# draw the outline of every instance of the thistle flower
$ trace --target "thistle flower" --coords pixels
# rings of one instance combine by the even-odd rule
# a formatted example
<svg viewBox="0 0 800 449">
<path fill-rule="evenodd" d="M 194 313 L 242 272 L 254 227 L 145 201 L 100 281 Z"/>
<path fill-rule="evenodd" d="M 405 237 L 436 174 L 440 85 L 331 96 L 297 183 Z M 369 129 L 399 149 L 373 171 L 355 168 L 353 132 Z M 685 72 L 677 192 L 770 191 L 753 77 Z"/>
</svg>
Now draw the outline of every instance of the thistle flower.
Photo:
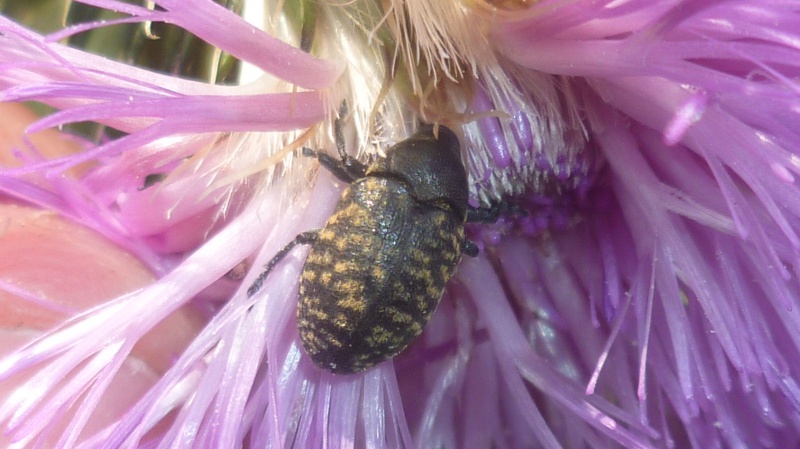
<svg viewBox="0 0 800 449">
<path fill-rule="evenodd" d="M 270 4 L 263 32 L 209 1 L 156 0 L 158 11 L 109 0 L 83 0 L 87 4 L 123 13 L 118 22 L 163 21 L 177 25 L 266 73 L 256 81 L 234 87 L 211 86 L 130 67 L 54 43 L 64 36 L 110 23 L 80 25 L 43 37 L 7 19 L 0 20 L 0 100 L 43 102 L 60 110 L 29 126 L 29 133 L 74 122 L 95 121 L 127 133 L 66 157 L 46 159 L 31 142 L 17 149 L 22 165 L 2 171 L 0 188 L 6 195 L 54 211 L 100 233 L 137 255 L 158 277 L 150 284 L 77 315 L 0 359 L 0 377 L 16 383 L 0 407 L 0 420 L 13 447 L 645 447 L 795 447 L 800 439 L 800 323 L 797 318 L 800 205 L 796 180 L 800 139 L 796 131 L 799 5 L 792 2 L 626 1 L 338 2 Z M 444 123 L 460 132 L 471 179 L 470 192 L 474 206 L 508 200 L 529 213 L 469 229 L 482 248 L 480 257 L 463 260 L 434 317 L 419 340 L 400 356 L 360 375 L 338 376 L 314 368 L 298 343 L 294 309 L 304 250 L 296 249 L 271 273 L 255 297 L 245 295 L 263 265 L 299 232 L 323 225 L 342 188 L 322 169 L 312 177 L 314 162 L 292 156 L 298 147 L 331 148 L 330 122 L 343 98 L 353 111 L 345 119 L 352 153 L 374 155 L 410 133 L 415 119 Z M 208 316 L 195 337 L 135 403 L 110 420 L 98 421 L 98 408 L 138 341 L 175 310 L 190 303 Z M 251 268 L 240 282 L 225 275 L 245 261 Z M 92 161 L 84 176 L 66 177 L 67 169 Z M 162 181 L 145 189 L 144 178 L 163 173 Z"/>
</svg>

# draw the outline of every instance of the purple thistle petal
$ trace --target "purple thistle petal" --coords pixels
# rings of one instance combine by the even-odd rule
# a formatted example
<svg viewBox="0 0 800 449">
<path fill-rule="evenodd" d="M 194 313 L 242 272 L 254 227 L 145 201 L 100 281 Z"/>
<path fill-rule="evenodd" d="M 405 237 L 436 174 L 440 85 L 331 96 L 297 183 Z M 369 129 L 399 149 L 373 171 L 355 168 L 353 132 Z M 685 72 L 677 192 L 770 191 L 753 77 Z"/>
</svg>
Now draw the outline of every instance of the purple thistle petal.
<svg viewBox="0 0 800 449">
<path fill-rule="evenodd" d="M 599 101 L 586 104 L 597 141 L 608 163 L 618 206 L 602 212 L 625 220 L 600 233 L 605 277 L 606 318 L 621 312 L 618 285 L 630 285 L 636 323 L 632 337 L 638 349 L 640 386 L 636 389 L 647 417 L 655 387 L 670 403 L 652 423 L 667 422 L 674 411 L 686 425 L 684 437 L 700 446 L 779 446 L 796 444 L 790 424 L 765 411 L 798 401 L 790 386 L 777 395 L 778 378 L 793 380 L 793 361 L 797 360 L 797 328 L 790 311 L 797 307 L 797 284 L 791 272 L 797 259 L 797 188 L 793 185 L 798 137 L 785 124 L 796 121 L 797 87 L 787 81 L 797 70 L 796 20 L 787 3 L 763 8 L 750 2 L 685 2 L 684 8 L 644 8 L 642 2 L 627 2 L 618 7 L 588 10 L 585 4 L 567 5 L 497 31 L 499 47 L 509 59 L 532 68 L 565 74 L 586 76 L 603 101 L 623 113 L 618 116 Z M 626 346 L 624 321 L 622 335 L 602 353 Z M 617 377 L 625 371 L 607 366 L 598 373 L 600 383 L 609 371 Z M 595 212 L 581 210 L 582 219 L 599 224 Z M 702 423 L 719 419 L 723 432 Z M 748 386 L 750 393 L 737 387 L 732 378 Z M 565 256 L 580 261 L 580 254 L 564 251 Z M 775 341 L 785 342 L 779 352 L 771 348 Z M 700 100 L 703 113 L 690 112 Z M 654 268 L 654 281 L 643 276 Z M 758 427 L 761 419 L 773 429 Z M 658 141 L 666 136 L 671 148 Z M 647 284 L 655 288 L 649 299 Z M 722 260 L 745 264 L 737 267 Z"/>
<path fill-rule="evenodd" d="M 140 22 L 161 20 L 178 25 L 195 35 L 238 58 L 255 64 L 266 72 L 304 88 L 317 89 L 328 87 L 341 73 L 342 67 L 329 61 L 316 59 L 299 49 L 287 44 L 257 28 L 241 20 L 239 16 L 211 1 L 187 2 L 179 0 L 155 0 L 156 5 L 164 8 L 166 12 L 156 13 L 152 10 L 133 6 L 113 0 L 78 0 L 82 3 L 139 16 Z"/>
</svg>

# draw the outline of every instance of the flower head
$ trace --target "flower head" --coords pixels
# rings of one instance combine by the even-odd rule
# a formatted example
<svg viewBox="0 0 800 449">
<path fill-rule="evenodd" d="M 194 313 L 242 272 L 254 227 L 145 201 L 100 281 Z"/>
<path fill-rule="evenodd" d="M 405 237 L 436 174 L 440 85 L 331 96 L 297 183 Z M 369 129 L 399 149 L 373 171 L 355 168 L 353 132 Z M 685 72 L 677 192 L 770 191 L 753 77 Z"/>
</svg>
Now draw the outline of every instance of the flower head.
<svg viewBox="0 0 800 449">
<path fill-rule="evenodd" d="M 109 0 L 81 2 L 122 13 L 117 22 L 168 21 L 263 71 L 258 80 L 233 87 L 211 86 L 124 65 L 55 43 L 59 38 L 109 23 L 82 24 L 45 37 L 0 18 L 0 101 L 41 101 L 59 110 L 31 126 L 30 131 L 90 120 L 123 131 L 125 136 L 86 146 L 78 155 L 46 160 L 33 144 L 18 150 L 21 166 L 2 171 L 0 189 L 7 195 L 52 210 L 100 232 L 138 255 L 160 277 L 152 284 L 80 314 L 0 360 L 0 375 L 20 382 L 0 407 L 0 419 L 16 447 L 57 442 L 58 447 L 649 447 L 790 447 L 798 443 L 800 324 L 797 319 L 800 212 L 795 176 L 799 171 L 800 136 L 796 133 L 798 56 L 797 5 L 751 1 L 522 1 L 275 2 L 261 31 L 210 1 L 156 0 L 157 10 Z M 352 111 L 343 119 L 351 154 L 381 155 L 384 145 L 406 138 L 417 119 L 445 124 L 460 133 L 470 177 L 470 200 L 475 206 L 507 201 L 528 215 L 510 213 L 495 224 L 470 226 L 467 233 L 483 248 L 478 258 L 465 257 L 423 335 L 399 356 L 359 375 L 337 376 L 314 367 L 298 341 L 295 308 L 305 249 L 297 248 L 277 265 L 254 296 L 245 294 L 264 264 L 300 232 L 322 226 L 342 192 L 331 174 L 292 152 L 300 147 L 331 148 L 330 123 L 343 99 Z M 98 429 L 93 414 L 137 342 L 170 313 L 188 303 L 207 312 L 205 327 L 135 404 Z M 251 268 L 240 282 L 225 276 L 245 260 Z M 88 161 L 94 165 L 81 177 L 64 176 L 65 171 Z M 54 421 L 65 429 L 55 436 L 45 430 Z M 160 182 L 144 185 L 153 173 Z"/>
</svg>

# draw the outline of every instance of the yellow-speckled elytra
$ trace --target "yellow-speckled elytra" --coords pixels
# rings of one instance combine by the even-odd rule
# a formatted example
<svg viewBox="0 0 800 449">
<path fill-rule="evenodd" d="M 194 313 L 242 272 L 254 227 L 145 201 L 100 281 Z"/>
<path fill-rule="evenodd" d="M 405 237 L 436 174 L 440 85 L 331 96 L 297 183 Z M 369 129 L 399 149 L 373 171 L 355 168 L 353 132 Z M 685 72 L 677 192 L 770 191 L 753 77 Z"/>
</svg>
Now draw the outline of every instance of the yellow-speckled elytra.
<svg viewBox="0 0 800 449">
<path fill-rule="evenodd" d="M 477 247 L 464 236 L 464 226 L 469 214 L 470 221 L 490 221 L 497 218 L 496 210 L 472 209 L 468 206 L 467 175 L 461 157 L 458 137 L 449 129 L 440 125 L 436 134 L 432 125 L 421 124 L 414 135 L 390 148 L 382 158 L 367 166 L 346 154 L 339 119 L 334 127 L 340 160 L 304 147 L 303 154 L 315 157 L 336 176 L 350 184 L 343 193 L 332 215 L 322 229 L 303 232 L 285 247 L 266 265 L 265 270 L 248 290 L 248 296 L 254 295 L 275 265 L 297 244 L 312 244 L 301 275 L 297 313 L 299 334 L 305 350 L 317 366 L 336 374 L 350 374 L 365 370 L 398 354 L 419 336 L 441 299 L 445 285 L 452 276 L 462 254 L 477 255 Z"/>
</svg>

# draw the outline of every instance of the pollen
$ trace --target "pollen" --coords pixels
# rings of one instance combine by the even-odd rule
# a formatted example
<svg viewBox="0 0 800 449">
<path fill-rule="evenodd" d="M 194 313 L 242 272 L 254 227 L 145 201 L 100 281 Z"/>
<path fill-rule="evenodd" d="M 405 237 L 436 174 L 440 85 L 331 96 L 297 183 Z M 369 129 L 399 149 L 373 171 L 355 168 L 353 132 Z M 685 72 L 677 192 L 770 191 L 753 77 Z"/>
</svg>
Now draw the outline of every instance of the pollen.
<svg viewBox="0 0 800 449">
<path fill-rule="evenodd" d="M 412 270 L 410 274 L 412 277 L 421 282 L 423 282 L 427 285 L 433 284 L 433 280 L 429 270 L 422 269 Z"/>
<path fill-rule="evenodd" d="M 450 278 L 452 274 L 451 269 L 447 266 L 444 265 L 440 266 L 440 279 L 445 280 Z"/>
<path fill-rule="evenodd" d="M 334 264 L 334 270 L 336 274 L 341 275 L 349 273 L 347 272 L 355 271 L 358 269 L 357 265 L 351 261 L 339 261 Z"/>
<path fill-rule="evenodd" d="M 336 238 L 336 234 L 331 228 L 327 227 L 326 226 L 319 234 L 319 240 L 322 241 L 334 241 Z"/>
<path fill-rule="evenodd" d="M 352 221 L 364 216 L 364 207 L 360 206 L 356 204 L 351 204 L 344 208 L 336 215 L 340 215 L 344 219 L 348 221 Z"/>
<path fill-rule="evenodd" d="M 307 282 L 314 282 L 317 277 L 317 272 L 313 270 L 304 270 L 302 273 L 302 279 Z"/>
<path fill-rule="evenodd" d="M 356 299 L 356 298 L 351 296 L 339 301 L 337 304 L 338 307 L 352 311 L 360 313 L 365 311 L 366 307 L 365 301 Z"/>
<path fill-rule="evenodd" d="M 387 309 L 386 312 L 392 321 L 399 324 L 409 324 L 413 322 L 414 318 L 409 314 L 399 310 L 399 309 L 393 307 Z"/>
<path fill-rule="evenodd" d="M 392 285 L 397 295 L 403 296 L 407 295 L 405 286 L 400 282 L 396 282 Z"/>
<path fill-rule="evenodd" d="M 306 314 L 315 318 L 322 321 L 328 320 L 328 313 L 327 315 L 324 311 L 314 308 L 309 308 L 306 310 Z"/>
<path fill-rule="evenodd" d="M 375 265 L 372 269 L 372 273 L 371 273 L 373 278 L 378 280 L 382 280 L 386 278 L 386 270 L 382 267 L 378 265 Z"/>
<path fill-rule="evenodd" d="M 431 257 L 428 253 L 416 248 L 412 250 L 412 258 L 416 263 L 420 263 L 424 265 L 430 265 L 431 261 Z"/>
<path fill-rule="evenodd" d="M 348 242 L 344 239 L 339 239 L 337 240 L 336 240 L 334 245 L 337 251 L 341 252 L 340 253 L 345 251 L 346 250 L 348 246 Z"/>
<path fill-rule="evenodd" d="M 372 331 L 372 335 L 367 339 L 373 344 L 384 344 L 391 341 L 393 335 L 388 330 L 381 326 L 375 326 Z"/>
<path fill-rule="evenodd" d="M 333 255 L 329 251 L 325 251 L 320 254 L 319 253 L 313 254 L 314 258 L 309 258 L 309 262 L 314 265 L 323 266 L 330 266 L 333 261 Z"/>
<path fill-rule="evenodd" d="M 345 314 L 341 313 L 337 314 L 333 321 L 334 325 L 338 328 L 346 330 L 350 328 L 350 326 L 348 318 Z"/>
<path fill-rule="evenodd" d="M 339 339 L 337 338 L 327 330 L 323 328 L 312 328 L 314 332 L 316 332 L 320 341 L 327 347 L 334 346 L 332 347 L 340 348 L 343 346 Z"/>
<path fill-rule="evenodd" d="M 347 279 L 336 282 L 336 290 L 339 292 L 345 292 L 351 295 L 357 294 L 363 289 L 363 284 L 355 280 L 351 279 Z"/>
<path fill-rule="evenodd" d="M 320 281 L 322 285 L 326 285 L 326 286 L 330 284 L 333 278 L 333 274 L 329 271 L 325 271 L 321 273 L 320 277 Z"/>
</svg>

